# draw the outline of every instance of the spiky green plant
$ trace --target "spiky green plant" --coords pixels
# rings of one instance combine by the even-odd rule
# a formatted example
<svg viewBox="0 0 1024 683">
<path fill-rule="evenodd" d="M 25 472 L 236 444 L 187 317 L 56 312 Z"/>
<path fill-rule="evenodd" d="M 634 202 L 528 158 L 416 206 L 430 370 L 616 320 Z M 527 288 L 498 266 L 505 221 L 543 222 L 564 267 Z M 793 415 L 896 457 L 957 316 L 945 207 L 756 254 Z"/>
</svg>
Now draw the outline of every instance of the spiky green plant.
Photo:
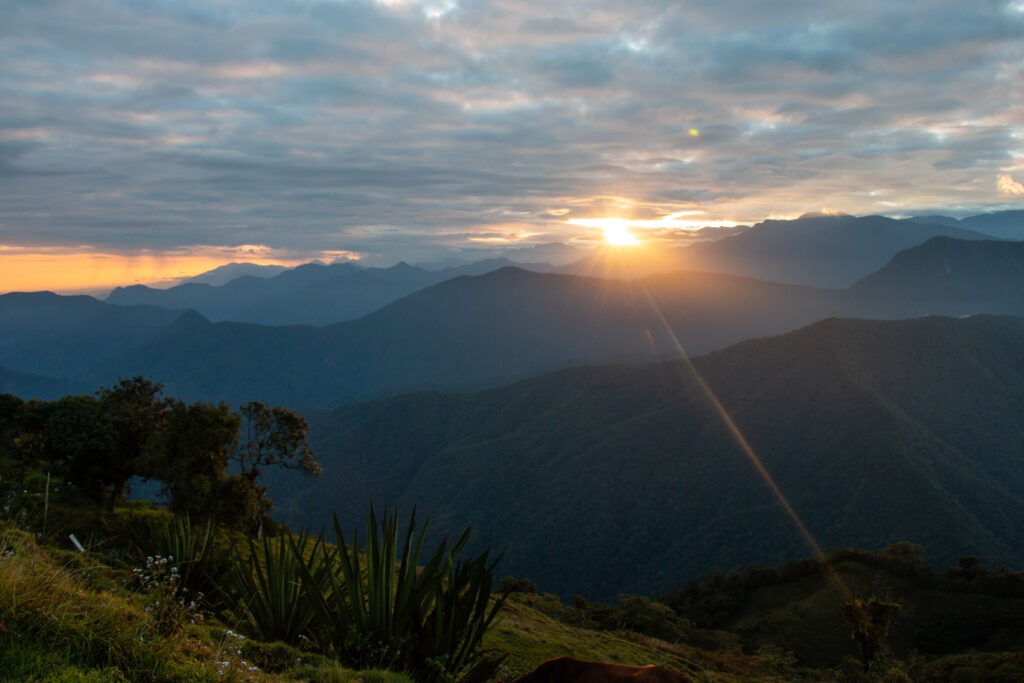
<svg viewBox="0 0 1024 683">
<path fill-rule="evenodd" d="M 312 593 L 317 613 L 316 632 L 344 663 L 360 668 L 377 667 L 408 671 L 421 681 L 482 681 L 494 673 L 503 658 L 480 653 L 479 646 L 484 633 L 499 611 L 504 599 L 490 600 L 495 562 L 489 562 L 486 553 L 463 563 L 456 558 L 469 539 L 469 529 L 449 549 L 446 541 L 420 566 L 427 525 L 417 532 L 415 510 L 400 545 L 397 512 L 389 514 L 386 509 L 379 524 L 372 505 L 368 519 L 365 551 L 361 553 L 356 542 L 349 545 L 336 517 L 334 521 L 336 551 L 319 556 L 325 571 L 314 566 L 306 568 L 306 582 L 322 582 L 320 591 Z"/>
<path fill-rule="evenodd" d="M 164 521 L 147 521 L 130 528 L 140 560 L 149 556 L 169 557 L 178 570 L 180 588 L 190 593 L 190 600 L 202 595 L 209 601 L 213 600 L 220 578 L 230 567 L 228 553 L 220 551 L 216 546 L 216 528 L 209 520 L 201 525 L 193 525 L 189 517 L 183 515 Z"/>
<path fill-rule="evenodd" d="M 302 638 L 309 638 L 312 623 L 317 614 L 316 601 L 320 599 L 321 585 L 325 582 L 321 575 L 329 565 L 323 560 L 324 546 L 322 540 L 304 531 L 297 536 L 264 537 L 261 541 L 250 540 L 249 557 L 236 563 L 226 577 L 224 594 L 228 596 L 229 610 L 243 630 L 264 641 L 279 641 L 300 646 Z"/>
</svg>

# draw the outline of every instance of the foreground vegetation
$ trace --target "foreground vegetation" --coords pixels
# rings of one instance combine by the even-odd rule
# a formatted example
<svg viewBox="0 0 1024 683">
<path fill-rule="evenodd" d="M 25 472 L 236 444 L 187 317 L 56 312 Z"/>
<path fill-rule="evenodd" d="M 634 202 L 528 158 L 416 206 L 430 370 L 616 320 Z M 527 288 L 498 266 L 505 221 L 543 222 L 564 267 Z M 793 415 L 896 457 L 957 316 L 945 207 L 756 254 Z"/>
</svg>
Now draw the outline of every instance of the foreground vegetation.
<svg viewBox="0 0 1024 683">
<path fill-rule="evenodd" d="M 570 606 L 521 579 L 502 581 L 501 594 L 491 594 L 489 581 L 459 582 L 473 567 L 494 570 L 494 561 L 482 556 L 458 563 L 459 543 L 428 555 L 420 554 L 421 530 L 410 524 L 402 535 L 393 514 L 376 521 L 377 541 L 366 543 L 367 553 L 355 553 L 304 534 L 254 540 L 203 525 L 192 528 L 184 520 L 145 506 L 134 506 L 107 517 L 104 536 L 93 536 L 82 553 L 60 539 L 23 530 L 36 527 L 31 515 L 0 522 L 0 681 L 356 681 L 377 682 L 509 680 L 555 655 L 632 664 L 655 663 L 686 672 L 697 682 L 773 681 L 918 681 L 1024 681 L 1024 613 L 1020 599 L 1003 597 L 998 608 L 967 582 L 962 567 L 899 584 L 883 566 L 886 554 L 848 551 L 833 559 L 842 575 L 863 581 L 905 603 L 866 672 L 846 620 L 836 615 L 819 572 L 806 570 L 812 561 L 708 579 L 681 592 L 690 594 L 690 605 L 724 604 L 728 592 L 732 607 L 716 614 L 720 628 L 702 628 L 684 616 L 680 594 L 673 606 L 639 596 L 622 596 L 612 604 L 591 603 L 579 596 Z M 907 632 L 922 637 L 929 628 L 946 639 L 931 652 L 908 649 Z M 452 658 L 434 647 L 450 633 L 461 634 L 463 660 Z M 445 608 L 412 610 L 431 585 L 443 589 L 426 600 Z M 483 615 L 460 622 L 467 628 L 443 629 L 457 613 Z M 332 585 L 319 595 L 300 590 L 311 579 Z M 339 572 L 330 580 L 323 573 L 325 558 L 334 557 Z M 987 641 L 970 640 L 986 620 L 993 629 Z M 346 579 L 344 562 L 357 563 L 361 580 Z M 940 623 L 925 607 L 944 613 Z M 961 581 L 958 589 L 938 583 Z"/>
<path fill-rule="evenodd" d="M 267 523 L 268 499 L 238 517 L 211 503 L 220 486 L 242 481 L 257 501 L 266 494 L 256 483 L 259 467 L 313 458 L 304 445 L 304 425 L 283 411 L 252 404 L 238 417 L 225 408 L 155 400 L 154 386 L 137 378 L 99 395 L 105 407 L 99 428 L 78 421 L 97 408 L 88 400 L 39 403 L 0 397 L 0 530 L 0 681 L 349 681 L 410 683 L 478 683 L 509 680 L 558 655 L 639 665 L 653 663 L 685 672 L 696 681 L 729 683 L 742 681 L 943 682 L 1024 680 L 1024 575 L 963 558 L 950 570 L 935 572 L 922 561 L 922 548 L 901 542 L 878 552 L 847 550 L 782 566 L 707 576 L 659 598 L 622 595 L 613 603 L 597 603 L 578 595 L 569 606 L 525 579 L 496 580 L 498 560 L 487 551 L 467 557 L 468 534 L 427 547 L 427 523 L 371 508 L 362 535 L 346 533 L 336 519 L 329 537 L 292 532 Z M 136 472 L 160 473 L 172 509 L 124 501 L 116 461 L 102 458 L 97 443 L 134 453 Z M 216 465 L 189 478 L 181 463 Z M 127 425 L 148 425 L 131 437 Z"/>
</svg>

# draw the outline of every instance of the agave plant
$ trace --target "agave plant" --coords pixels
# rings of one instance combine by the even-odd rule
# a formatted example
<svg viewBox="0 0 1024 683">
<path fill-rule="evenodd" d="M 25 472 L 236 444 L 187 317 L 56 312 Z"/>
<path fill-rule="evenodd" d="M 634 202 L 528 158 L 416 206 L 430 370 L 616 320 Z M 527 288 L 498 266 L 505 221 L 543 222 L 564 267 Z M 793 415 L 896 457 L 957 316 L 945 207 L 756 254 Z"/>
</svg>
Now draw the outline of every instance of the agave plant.
<svg viewBox="0 0 1024 683">
<path fill-rule="evenodd" d="M 280 641 L 299 646 L 301 640 L 310 636 L 312 624 L 317 615 L 316 605 L 323 581 L 320 577 L 322 569 L 329 565 L 323 562 L 324 542 L 304 531 L 297 536 L 264 537 L 261 541 L 249 540 L 249 558 L 236 563 L 226 578 L 224 590 L 229 606 L 228 610 L 243 630 L 264 641 Z"/>
<path fill-rule="evenodd" d="M 320 555 L 320 564 L 307 566 L 303 575 L 308 585 L 318 584 L 322 590 L 311 594 L 317 615 L 314 630 L 342 662 L 358 668 L 379 667 L 407 671 L 417 679 L 430 682 L 459 680 L 471 683 L 488 679 L 497 669 L 504 657 L 486 655 L 479 650 L 481 639 L 503 604 L 503 599 L 491 600 L 495 561 L 489 563 L 486 552 L 464 563 L 456 560 L 469 538 L 468 529 L 449 550 L 446 541 L 420 566 L 427 525 L 417 532 L 415 510 L 411 517 L 401 545 L 398 529 L 398 515 L 385 512 L 379 525 L 372 505 L 368 520 L 365 552 L 360 552 L 357 543 L 348 544 L 336 517 L 334 523 L 336 550 Z"/>
</svg>

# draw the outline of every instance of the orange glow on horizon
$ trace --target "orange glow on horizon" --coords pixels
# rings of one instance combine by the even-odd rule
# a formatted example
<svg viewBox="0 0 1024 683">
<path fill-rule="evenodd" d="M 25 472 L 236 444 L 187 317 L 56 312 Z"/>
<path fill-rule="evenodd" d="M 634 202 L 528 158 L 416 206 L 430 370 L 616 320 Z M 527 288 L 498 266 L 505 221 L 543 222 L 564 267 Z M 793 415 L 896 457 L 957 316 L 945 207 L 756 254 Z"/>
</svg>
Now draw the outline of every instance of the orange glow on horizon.
<svg viewBox="0 0 1024 683">
<path fill-rule="evenodd" d="M 192 277 L 231 262 L 245 262 L 263 265 L 280 265 L 291 267 L 310 261 L 311 258 L 278 258 L 269 253 L 270 249 L 244 248 L 228 248 L 212 247 L 169 252 L 145 251 L 128 254 L 98 252 L 82 249 L 38 249 L 0 246 L 0 294 L 10 292 L 52 291 L 63 294 L 104 292 L 118 286 L 168 284 L 178 279 Z"/>
</svg>

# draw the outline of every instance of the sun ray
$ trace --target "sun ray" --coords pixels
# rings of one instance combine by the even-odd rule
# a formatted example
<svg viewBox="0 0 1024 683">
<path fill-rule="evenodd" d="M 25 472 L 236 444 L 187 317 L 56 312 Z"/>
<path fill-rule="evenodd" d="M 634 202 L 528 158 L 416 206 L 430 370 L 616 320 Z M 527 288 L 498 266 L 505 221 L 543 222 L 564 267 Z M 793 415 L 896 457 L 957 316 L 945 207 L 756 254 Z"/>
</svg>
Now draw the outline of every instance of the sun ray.
<svg viewBox="0 0 1024 683">
<path fill-rule="evenodd" d="M 637 278 L 640 290 L 671 342 L 673 350 L 682 363 L 677 365 L 682 380 L 686 381 L 684 376 L 687 372 L 724 423 L 728 431 L 754 469 L 781 507 L 795 528 L 803 543 L 807 546 L 846 601 L 853 600 L 853 593 L 830 562 L 826 554 L 810 530 L 796 511 L 744 434 L 712 388 L 705 380 L 698 370 L 665 317 L 659 305 L 642 279 Z"/>
</svg>

